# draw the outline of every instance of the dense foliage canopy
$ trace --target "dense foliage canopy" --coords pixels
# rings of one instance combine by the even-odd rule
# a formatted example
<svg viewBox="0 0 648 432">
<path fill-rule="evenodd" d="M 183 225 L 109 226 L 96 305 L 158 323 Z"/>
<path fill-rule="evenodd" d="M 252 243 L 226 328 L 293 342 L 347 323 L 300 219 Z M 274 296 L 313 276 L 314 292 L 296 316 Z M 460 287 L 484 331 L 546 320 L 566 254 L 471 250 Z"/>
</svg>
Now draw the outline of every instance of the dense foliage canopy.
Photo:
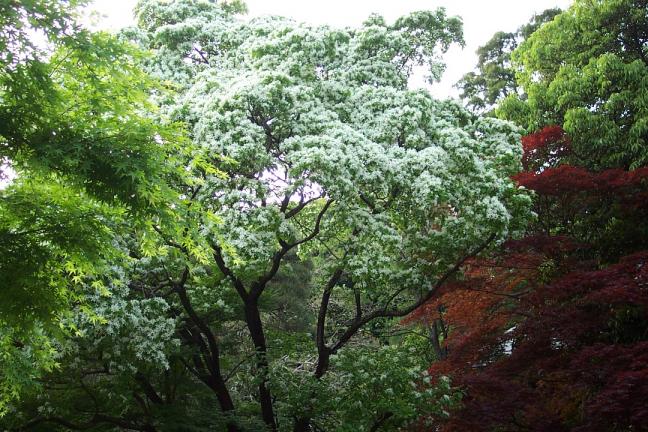
<svg viewBox="0 0 648 432">
<path fill-rule="evenodd" d="M 466 73 L 456 85 L 461 91 L 461 97 L 469 108 L 478 112 L 489 112 L 500 102 L 509 95 L 516 95 L 523 99 L 527 98 L 516 78 L 516 72 L 512 63 L 511 54 L 522 42 L 531 35 L 544 23 L 550 21 L 562 11 L 557 8 L 552 8 L 533 16 L 529 22 L 521 26 L 514 32 L 506 32 L 500 31 L 494 34 L 490 40 L 477 49 L 478 61 L 475 71 Z"/>
<path fill-rule="evenodd" d="M 513 33 L 498 33 L 480 49 L 477 70 L 462 79 L 464 103 L 436 100 L 425 90 L 412 90 L 407 83 L 421 69 L 434 84 L 445 69 L 441 56 L 454 44 L 463 45 L 462 21 L 441 10 L 415 12 L 391 22 L 374 14 L 356 29 L 306 25 L 281 17 L 246 18 L 243 1 L 139 0 L 136 26 L 112 35 L 90 32 L 78 24 L 78 2 L 29 0 L 0 4 L 0 255 L 0 429 L 14 431 L 380 431 L 641 431 L 648 421 L 644 401 L 648 394 L 648 273 L 648 167 L 646 163 L 646 1 L 633 0 L 577 0 L 567 11 L 547 10 Z"/>
<path fill-rule="evenodd" d="M 105 285 L 111 265 L 122 260 L 124 252 L 115 244 L 115 238 L 127 218 L 134 222 L 137 214 L 164 213 L 171 192 L 163 178 L 174 175 L 170 145 L 176 134 L 173 128 L 161 126 L 152 119 L 153 106 L 147 101 L 155 86 L 138 65 L 143 56 L 132 47 L 106 34 L 88 32 L 75 23 L 75 2 L 30 1 L 26 2 L 3 2 L 0 9 L 0 177 L 3 181 L 0 200 L 0 344 L 4 355 L 0 356 L 0 414 L 4 411 L 6 400 L 18 395 L 20 387 L 31 382 L 38 368 L 50 369 L 56 365 L 51 338 L 72 331 L 61 321 L 73 305 L 83 305 L 87 286 L 109 295 Z M 17 177 L 7 185 L 8 172 Z"/>
<path fill-rule="evenodd" d="M 500 116 L 519 122 L 530 132 L 548 125 L 560 124 L 572 138 L 575 152 L 587 167 L 596 170 L 617 167 L 628 170 L 644 166 L 648 160 L 646 136 L 648 129 L 646 97 L 648 74 L 648 4 L 643 0 L 606 1 L 596 0 L 577 0 L 572 7 L 531 35 L 513 55 L 513 61 L 518 67 L 518 81 L 528 96 L 527 101 L 511 96 L 498 108 Z"/>
</svg>

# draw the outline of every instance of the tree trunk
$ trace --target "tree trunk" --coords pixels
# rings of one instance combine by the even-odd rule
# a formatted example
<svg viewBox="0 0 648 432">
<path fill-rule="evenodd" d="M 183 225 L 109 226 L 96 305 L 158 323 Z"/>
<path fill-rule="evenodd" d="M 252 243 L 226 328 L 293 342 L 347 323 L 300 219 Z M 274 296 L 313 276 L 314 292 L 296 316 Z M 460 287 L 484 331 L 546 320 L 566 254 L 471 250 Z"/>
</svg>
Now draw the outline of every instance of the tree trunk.
<svg viewBox="0 0 648 432">
<path fill-rule="evenodd" d="M 442 348 L 439 341 L 440 337 L 443 333 L 443 323 L 439 319 L 435 319 L 433 323 L 429 327 L 430 340 L 434 351 L 436 356 L 438 360 L 442 360 L 446 358 L 447 354 L 446 350 Z"/>
<path fill-rule="evenodd" d="M 234 412 L 235 407 L 232 399 L 221 372 L 220 365 L 220 350 L 215 337 L 208 325 L 198 316 L 193 307 L 185 289 L 184 284 L 188 276 L 188 269 L 186 269 L 180 284 L 176 285 L 176 291 L 183 307 L 190 318 L 200 333 L 195 338 L 207 365 L 209 373 L 203 380 L 215 393 L 222 412 L 227 416 Z M 239 429 L 234 420 L 228 420 L 226 424 L 228 432 L 239 432 Z M 207 344 L 204 343 L 203 336 L 207 339 Z"/>
<path fill-rule="evenodd" d="M 275 420 L 273 407 L 272 396 L 267 386 L 268 378 L 268 370 L 269 366 L 267 356 L 267 349 L 265 337 L 258 307 L 257 300 L 253 298 L 249 298 L 245 303 L 245 313 L 246 321 L 256 352 L 256 360 L 257 372 L 260 378 L 258 388 L 259 398 L 261 406 L 263 420 L 271 431 L 277 431 L 277 426 Z"/>
</svg>

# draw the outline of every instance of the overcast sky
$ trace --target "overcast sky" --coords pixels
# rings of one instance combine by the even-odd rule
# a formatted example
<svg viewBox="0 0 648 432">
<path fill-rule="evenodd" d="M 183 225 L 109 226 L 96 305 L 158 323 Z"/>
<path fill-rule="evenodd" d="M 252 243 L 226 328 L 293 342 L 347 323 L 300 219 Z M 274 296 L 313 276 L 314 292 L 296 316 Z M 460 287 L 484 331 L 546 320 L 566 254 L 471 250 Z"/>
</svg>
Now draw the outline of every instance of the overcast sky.
<svg viewBox="0 0 648 432">
<path fill-rule="evenodd" d="M 463 18 L 466 44 L 464 49 L 452 48 L 445 57 L 447 69 L 441 82 L 433 86 L 430 91 L 438 97 L 458 96 L 453 86 L 463 74 L 473 69 L 476 62 L 475 50 L 482 45 L 497 31 L 513 31 L 535 14 L 552 7 L 566 8 L 571 4 L 571 0 L 325 0 L 246 0 L 250 16 L 270 14 L 288 16 L 296 20 L 314 24 L 327 24 L 340 27 L 360 25 L 372 12 L 382 15 L 390 22 L 398 17 L 412 11 L 445 7 L 450 15 L 457 15 Z M 101 28 L 114 30 L 133 24 L 132 9 L 137 0 L 95 0 L 93 8 L 104 17 L 99 24 Z"/>
</svg>

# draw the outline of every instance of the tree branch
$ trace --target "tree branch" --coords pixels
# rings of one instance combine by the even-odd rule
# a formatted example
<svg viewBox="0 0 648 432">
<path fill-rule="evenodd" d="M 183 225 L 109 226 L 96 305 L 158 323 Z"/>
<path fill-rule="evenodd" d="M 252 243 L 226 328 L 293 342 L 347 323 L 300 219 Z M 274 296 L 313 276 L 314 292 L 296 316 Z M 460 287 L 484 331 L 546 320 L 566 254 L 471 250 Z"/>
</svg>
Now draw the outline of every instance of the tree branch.
<svg viewBox="0 0 648 432">
<path fill-rule="evenodd" d="M 243 301 L 246 301 L 248 297 L 248 293 L 243 283 L 226 264 L 223 256 L 221 247 L 216 244 L 211 244 L 212 248 L 214 251 L 214 258 L 217 265 L 220 271 L 227 277 L 232 281 L 234 287 L 239 295 Z"/>
<path fill-rule="evenodd" d="M 313 202 L 324 197 L 324 195 L 320 195 L 304 201 L 300 201 L 300 203 L 296 206 L 289 210 L 285 213 L 285 219 L 289 219 L 293 217 L 299 213 L 302 209 L 312 202 Z"/>
<path fill-rule="evenodd" d="M 158 394 L 144 374 L 139 371 L 134 376 L 135 380 L 139 383 L 144 393 L 151 402 L 158 405 L 162 405 L 164 402 Z"/>
<path fill-rule="evenodd" d="M 341 268 L 337 268 L 329 279 L 324 289 L 320 304 L 316 332 L 316 343 L 319 351 L 326 348 L 325 341 L 325 323 L 330 296 L 333 289 L 340 279 L 343 272 Z"/>
<path fill-rule="evenodd" d="M 401 317 L 409 314 L 430 300 L 436 292 L 451 276 L 455 274 L 466 261 L 482 252 L 495 238 L 497 234 L 492 234 L 488 239 L 479 246 L 458 260 L 448 271 L 444 273 L 430 289 L 417 301 L 403 308 L 398 308 L 388 309 L 388 305 L 376 310 L 353 322 L 342 335 L 336 344 L 331 348 L 331 352 L 335 353 L 355 335 L 358 330 L 371 321 L 378 318 L 388 318 Z"/>
<path fill-rule="evenodd" d="M 252 285 L 249 296 L 252 300 L 257 300 L 265 288 L 266 284 L 275 276 L 279 269 L 283 258 L 290 250 L 299 245 L 309 241 L 316 237 L 319 234 L 323 217 L 332 203 L 334 201 L 329 199 L 318 214 L 316 220 L 315 225 L 310 234 L 303 238 L 292 243 L 288 243 L 280 239 L 279 242 L 282 248 L 274 254 L 270 270 L 262 276 L 254 283 Z"/>
<path fill-rule="evenodd" d="M 361 318 L 362 314 L 361 300 L 360 291 L 355 288 L 354 289 L 354 297 L 355 301 L 356 313 L 355 318 L 356 320 Z"/>
<path fill-rule="evenodd" d="M 178 294 L 181 303 L 187 314 L 200 332 L 206 338 L 209 349 L 206 358 L 208 362 L 207 366 L 211 374 L 211 379 L 207 383 L 215 392 L 220 405 L 223 412 L 234 410 L 234 405 L 229 392 L 223 379 L 220 364 L 220 351 L 215 336 L 209 327 L 197 314 L 193 308 L 187 294 L 185 285 L 189 274 L 189 270 L 186 266 L 182 275 L 180 281 L 175 284 L 175 290 Z M 233 422 L 227 425 L 229 431 L 234 431 L 239 429 Z M 197 335 L 198 339 L 202 339 L 200 335 Z"/>
<path fill-rule="evenodd" d="M 309 241 L 319 234 L 320 230 L 321 224 L 323 217 L 334 200 L 331 199 L 327 201 L 317 216 L 315 225 L 313 230 L 310 234 L 303 238 L 289 245 L 289 249 L 299 245 Z"/>
</svg>

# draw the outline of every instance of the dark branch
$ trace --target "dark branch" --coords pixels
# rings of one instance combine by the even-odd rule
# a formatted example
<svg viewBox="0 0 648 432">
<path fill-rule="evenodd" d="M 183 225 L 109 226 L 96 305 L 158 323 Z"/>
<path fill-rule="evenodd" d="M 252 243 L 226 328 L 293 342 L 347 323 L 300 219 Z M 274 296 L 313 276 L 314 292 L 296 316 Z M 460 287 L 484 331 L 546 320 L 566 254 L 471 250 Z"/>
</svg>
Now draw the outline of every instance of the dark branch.
<svg viewBox="0 0 648 432">
<path fill-rule="evenodd" d="M 316 219 L 315 225 L 313 230 L 310 234 L 303 238 L 289 245 L 289 249 L 299 245 L 311 240 L 319 234 L 322 220 L 325 214 L 330 206 L 333 202 L 332 198 L 331 200 L 327 201 L 318 215 Z"/>
<path fill-rule="evenodd" d="M 362 315 L 362 311 L 361 302 L 360 292 L 358 289 L 354 288 L 354 294 L 356 311 L 355 320 L 360 319 Z"/>
<path fill-rule="evenodd" d="M 316 332 L 316 343 L 319 351 L 326 349 L 325 340 L 325 323 L 331 292 L 342 276 L 342 269 L 337 269 L 329 279 L 325 287 L 320 304 Z"/>
<path fill-rule="evenodd" d="M 227 277 L 232 281 L 234 287 L 241 298 L 246 301 L 248 297 L 248 294 L 243 283 L 226 264 L 223 256 L 222 249 L 217 244 L 212 244 L 212 248 L 214 251 L 214 258 L 217 265 L 220 271 Z"/>
<path fill-rule="evenodd" d="M 270 270 L 256 281 L 252 286 L 249 297 L 254 300 L 258 299 L 265 288 L 266 284 L 275 276 L 279 269 L 283 258 L 290 250 L 299 245 L 309 241 L 316 237 L 319 233 L 321 228 L 321 222 L 328 209 L 333 202 L 333 200 L 328 200 L 317 216 L 314 228 L 309 235 L 297 241 L 290 243 L 280 240 L 281 249 L 274 254 Z"/>
<path fill-rule="evenodd" d="M 138 371 L 135 375 L 135 379 L 140 385 L 144 393 L 150 401 L 155 404 L 160 405 L 164 403 L 162 399 L 158 394 L 144 374 Z"/>
<path fill-rule="evenodd" d="M 322 195 L 311 198 L 305 201 L 300 201 L 300 203 L 285 213 L 285 219 L 289 219 L 296 215 L 305 207 L 310 203 L 324 197 Z"/>
<path fill-rule="evenodd" d="M 195 47 L 193 49 L 199 56 L 204 64 L 209 65 L 209 61 L 204 52 Z"/>
<path fill-rule="evenodd" d="M 492 234 L 486 241 L 457 261 L 448 271 L 444 273 L 428 291 L 417 301 L 403 308 L 389 308 L 388 304 L 366 315 L 360 319 L 356 319 L 347 329 L 342 335 L 337 343 L 330 349 L 333 354 L 338 350 L 356 334 L 358 330 L 371 321 L 378 318 L 393 318 L 406 316 L 430 300 L 440 287 L 452 276 L 457 272 L 466 261 L 482 252 L 495 238 L 497 234 Z"/>
</svg>

